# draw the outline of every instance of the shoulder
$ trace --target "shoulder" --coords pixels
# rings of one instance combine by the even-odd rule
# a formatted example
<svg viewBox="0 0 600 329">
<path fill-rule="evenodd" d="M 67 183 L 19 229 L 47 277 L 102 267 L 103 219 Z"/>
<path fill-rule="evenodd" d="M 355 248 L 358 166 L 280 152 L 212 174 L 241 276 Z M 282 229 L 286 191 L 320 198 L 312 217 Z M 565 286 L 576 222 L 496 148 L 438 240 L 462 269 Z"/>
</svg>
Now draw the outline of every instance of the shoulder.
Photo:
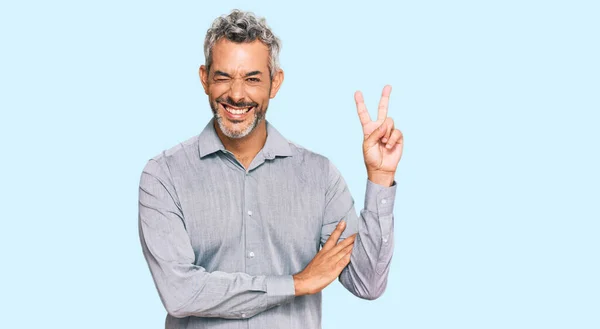
<svg viewBox="0 0 600 329">
<path fill-rule="evenodd" d="M 295 161 L 305 169 L 309 169 L 313 171 L 318 171 L 326 177 L 333 173 L 337 172 L 337 169 L 329 158 L 322 154 L 315 152 L 304 147 L 292 141 L 288 140 L 291 149 L 294 155 Z"/>
<path fill-rule="evenodd" d="M 296 167 L 302 172 L 303 177 L 306 177 L 315 184 L 327 190 L 338 188 L 344 189 L 345 182 L 339 170 L 329 158 L 319 153 L 306 149 L 306 148 L 288 140 L 290 147 L 294 153 L 295 163 Z"/>
<path fill-rule="evenodd" d="M 198 153 L 198 134 L 191 137 L 171 147 L 164 150 L 148 159 L 145 166 L 144 171 L 147 172 L 154 171 L 152 172 L 161 171 L 167 174 L 171 168 L 189 159 L 191 155 L 199 156 Z"/>
<path fill-rule="evenodd" d="M 321 165 L 329 163 L 329 159 L 325 156 L 321 154 L 308 149 L 305 147 L 294 142 L 290 140 L 287 140 L 292 151 L 294 157 L 303 162 L 313 164 L 321 164 Z"/>
</svg>

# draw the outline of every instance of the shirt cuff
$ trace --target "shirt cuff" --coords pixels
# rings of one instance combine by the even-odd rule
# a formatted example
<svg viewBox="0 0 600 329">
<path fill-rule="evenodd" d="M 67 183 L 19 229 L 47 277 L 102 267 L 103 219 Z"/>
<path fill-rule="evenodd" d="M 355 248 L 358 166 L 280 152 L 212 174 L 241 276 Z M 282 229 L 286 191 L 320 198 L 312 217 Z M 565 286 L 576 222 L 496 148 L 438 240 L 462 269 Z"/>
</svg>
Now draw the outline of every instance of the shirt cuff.
<svg viewBox="0 0 600 329">
<path fill-rule="evenodd" d="M 379 215 L 384 216 L 392 214 L 393 210 L 396 192 L 397 185 L 395 179 L 391 187 L 382 186 L 367 180 L 367 184 L 365 196 L 365 208 L 366 210 Z"/>
<path fill-rule="evenodd" d="M 294 299 L 295 295 L 295 287 L 293 277 L 290 275 L 286 275 L 282 276 L 267 276 L 266 279 L 267 301 L 267 307 L 282 305 L 281 304 L 289 302 Z"/>
</svg>

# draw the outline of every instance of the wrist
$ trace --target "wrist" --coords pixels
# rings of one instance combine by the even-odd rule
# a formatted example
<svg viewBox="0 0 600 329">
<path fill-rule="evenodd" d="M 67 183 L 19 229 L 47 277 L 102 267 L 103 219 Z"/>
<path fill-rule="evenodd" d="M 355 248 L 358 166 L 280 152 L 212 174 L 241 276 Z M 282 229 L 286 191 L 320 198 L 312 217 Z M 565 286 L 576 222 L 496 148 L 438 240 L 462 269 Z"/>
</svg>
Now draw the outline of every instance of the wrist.
<svg viewBox="0 0 600 329">
<path fill-rule="evenodd" d="M 295 296 L 301 296 L 309 294 L 306 291 L 304 280 L 297 274 L 292 276 L 293 277 L 295 293 Z"/>
<path fill-rule="evenodd" d="M 374 183 L 383 186 L 388 187 L 392 186 L 392 185 L 394 181 L 394 173 L 369 172 L 368 173 L 368 180 L 369 180 Z"/>
</svg>

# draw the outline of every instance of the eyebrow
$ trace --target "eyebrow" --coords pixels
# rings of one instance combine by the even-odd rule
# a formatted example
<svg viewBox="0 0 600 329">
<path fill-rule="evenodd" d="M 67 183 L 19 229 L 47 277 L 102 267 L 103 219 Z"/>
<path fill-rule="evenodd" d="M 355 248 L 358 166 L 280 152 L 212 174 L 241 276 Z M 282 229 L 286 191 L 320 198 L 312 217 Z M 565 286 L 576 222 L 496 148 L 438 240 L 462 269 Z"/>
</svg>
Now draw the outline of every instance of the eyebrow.
<svg viewBox="0 0 600 329">
<path fill-rule="evenodd" d="M 216 70 L 214 73 L 215 76 L 224 76 L 230 78 L 232 77 L 227 73 L 219 70 Z M 257 70 L 256 71 L 252 71 L 246 74 L 244 77 L 248 77 L 250 76 L 262 74 L 262 72 Z"/>
<path fill-rule="evenodd" d="M 250 76 L 262 74 L 262 72 L 257 70 L 258 71 L 252 71 L 246 74 L 245 77 L 249 77 Z"/>
</svg>

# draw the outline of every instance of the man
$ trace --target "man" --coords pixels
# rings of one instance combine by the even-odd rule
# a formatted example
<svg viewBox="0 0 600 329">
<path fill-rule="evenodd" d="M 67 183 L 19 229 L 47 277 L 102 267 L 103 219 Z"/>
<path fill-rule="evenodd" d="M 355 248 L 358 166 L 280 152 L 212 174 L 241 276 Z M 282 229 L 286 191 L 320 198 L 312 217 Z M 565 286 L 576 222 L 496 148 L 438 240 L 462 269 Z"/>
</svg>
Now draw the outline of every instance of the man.
<svg viewBox="0 0 600 329">
<path fill-rule="evenodd" d="M 277 61 L 280 44 L 263 19 L 258 20 L 251 13 L 236 11 L 215 20 L 205 39 L 205 65 L 200 66 L 199 75 L 214 116 L 200 134 L 148 160 L 141 176 L 139 194 L 139 225 L 142 248 L 161 299 L 167 311 L 166 328 L 319 328 L 321 324 L 321 290 L 337 278 L 352 294 L 365 299 L 375 299 L 384 292 L 393 250 L 393 207 L 395 192 L 394 174 L 402 153 L 403 137 L 386 113 L 391 87 L 384 88 L 376 121 L 371 121 L 360 92 L 354 95 L 364 136 L 363 150 L 368 176 L 364 210 L 357 217 L 352 197 L 340 173 L 327 158 L 287 141 L 265 118 L 269 100 L 275 97 L 285 77 Z"/>
</svg>

